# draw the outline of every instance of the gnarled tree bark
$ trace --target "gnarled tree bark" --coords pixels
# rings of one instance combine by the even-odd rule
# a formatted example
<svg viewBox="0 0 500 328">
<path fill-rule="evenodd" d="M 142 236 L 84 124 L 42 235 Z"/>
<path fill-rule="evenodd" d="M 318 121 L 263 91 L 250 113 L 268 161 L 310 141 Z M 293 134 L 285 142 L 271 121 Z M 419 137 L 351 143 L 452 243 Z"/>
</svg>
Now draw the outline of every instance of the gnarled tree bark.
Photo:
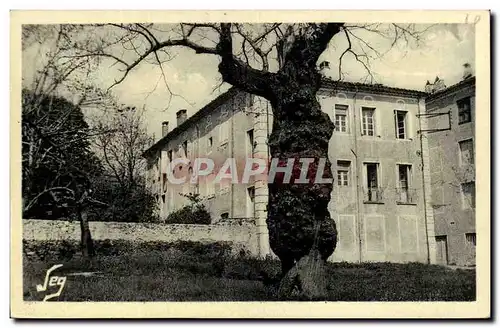
<svg viewBox="0 0 500 328">
<path fill-rule="evenodd" d="M 328 145 L 334 129 L 334 125 L 326 113 L 322 111 L 316 95 L 321 85 L 321 78 L 316 69 L 316 62 L 333 36 L 341 30 L 343 24 L 319 24 L 309 30 L 300 32 L 291 39 L 291 43 L 281 46 L 288 51 L 280 56 L 282 65 L 279 71 L 274 74 L 254 70 L 243 66 L 231 56 L 223 56 L 219 68 L 224 80 L 246 91 L 262 96 L 271 102 L 273 113 L 273 127 L 269 142 L 271 157 L 286 162 L 291 158 L 295 159 L 291 183 L 281 183 L 282 181 L 269 181 L 269 199 L 267 224 L 269 232 L 271 249 L 280 259 L 282 266 L 283 286 L 297 284 L 305 299 L 318 299 L 326 297 L 326 283 L 317 280 L 317 288 L 310 288 L 313 277 L 322 277 L 326 275 L 324 263 L 336 248 L 337 234 L 335 222 L 330 216 L 328 208 L 333 183 L 318 183 L 314 181 L 321 159 L 325 164 L 323 172 L 317 172 L 323 177 L 333 179 L 328 158 Z M 300 158 L 310 158 L 314 160 L 309 167 L 308 177 L 310 182 L 306 184 L 293 183 L 300 175 L 301 167 Z M 219 48 L 224 54 L 231 46 L 229 26 L 222 26 L 222 33 Z M 282 288 L 280 298 L 285 298 L 292 289 Z M 302 283 L 308 281 L 309 288 Z"/>
</svg>

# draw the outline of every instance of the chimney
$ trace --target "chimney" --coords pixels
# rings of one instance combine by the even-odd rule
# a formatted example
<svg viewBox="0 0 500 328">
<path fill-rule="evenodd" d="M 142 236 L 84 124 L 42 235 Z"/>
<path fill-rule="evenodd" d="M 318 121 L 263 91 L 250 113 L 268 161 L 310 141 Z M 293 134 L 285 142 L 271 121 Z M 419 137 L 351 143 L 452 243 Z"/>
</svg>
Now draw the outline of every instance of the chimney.
<svg viewBox="0 0 500 328">
<path fill-rule="evenodd" d="M 177 122 L 177 126 L 179 126 L 186 121 L 187 117 L 187 110 L 185 109 L 180 109 L 176 114 Z"/>
<path fill-rule="evenodd" d="M 329 71 L 330 67 L 329 63 L 328 61 L 324 61 L 319 64 L 319 73 L 323 76 L 321 77 L 326 77 L 326 73 Z"/>
<path fill-rule="evenodd" d="M 425 86 L 425 92 L 428 93 L 432 93 L 432 88 L 433 86 L 429 81 L 428 79 Z"/>
<path fill-rule="evenodd" d="M 162 137 L 166 136 L 168 134 L 169 130 L 169 123 L 168 121 L 164 121 L 163 123 L 162 121 Z"/>
<path fill-rule="evenodd" d="M 433 93 L 436 92 L 443 90 L 447 87 L 446 86 L 443 79 L 439 78 L 440 77 L 436 76 L 433 86 L 432 91 Z"/>
<path fill-rule="evenodd" d="M 466 78 L 472 77 L 472 68 L 470 64 L 469 63 L 465 63 L 464 65 L 463 63 L 463 80 L 468 79 Z"/>
</svg>

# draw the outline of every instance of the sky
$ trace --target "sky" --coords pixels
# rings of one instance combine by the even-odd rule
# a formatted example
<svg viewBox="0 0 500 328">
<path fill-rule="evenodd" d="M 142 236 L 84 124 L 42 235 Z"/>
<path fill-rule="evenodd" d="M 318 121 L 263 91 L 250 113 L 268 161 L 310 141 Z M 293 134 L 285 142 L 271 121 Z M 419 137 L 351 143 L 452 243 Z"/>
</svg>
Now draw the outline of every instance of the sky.
<svg viewBox="0 0 500 328">
<path fill-rule="evenodd" d="M 158 66 L 145 63 L 132 70 L 124 81 L 112 89 L 114 93 L 121 103 L 147 109 L 145 117 L 149 132 L 158 140 L 161 136 L 161 121 L 169 121 L 171 129 L 175 127 L 175 113 L 180 109 L 187 109 L 189 117 L 230 86 L 226 84 L 216 90 L 220 83 L 220 76 L 217 70 L 219 59 L 216 55 L 196 54 L 190 49 L 179 47 L 174 50 L 175 58 L 162 65 L 171 91 L 179 96 L 172 97 L 165 87 Z M 433 81 L 437 75 L 444 80 L 446 85 L 451 85 L 460 81 L 462 74 L 462 65 L 467 62 L 475 67 L 475 41 L 474 24 L 439 24 L 428 29 L 420 45 L 399 43 L 381 58 L 374 58 L 370 63 L 375 82 L 394 87 L 423 90 L 427 80 Z M 344 35 L 337 35 L 331 41 L 327 49 L 321 56 L 319 61 L 329 61 L 331 68 L 327 75 L 337 80 L 339 58 L 348 45 Z M 355 60 L 353 56 L 346 55 L 342 62 L 343 79 L 347 81 L 365 81 L 367 74 L 365 68 Z M 99 84 L 103 87 L 110 86 L 120 73 L 116 67 L 101 66 L 95 74 Z M 389 41 L 367 32 L 359 32 L 358 36 L 364 40 L 369 41 L 372 46 L 381 52 L 389 49 Z M 29 63 L 36 59 L 36 52 L 27 50 L 23 54 L 23 63 Z M 30 75 L 31 65 L 23 65 L 23 75 Z"/>
</svg>

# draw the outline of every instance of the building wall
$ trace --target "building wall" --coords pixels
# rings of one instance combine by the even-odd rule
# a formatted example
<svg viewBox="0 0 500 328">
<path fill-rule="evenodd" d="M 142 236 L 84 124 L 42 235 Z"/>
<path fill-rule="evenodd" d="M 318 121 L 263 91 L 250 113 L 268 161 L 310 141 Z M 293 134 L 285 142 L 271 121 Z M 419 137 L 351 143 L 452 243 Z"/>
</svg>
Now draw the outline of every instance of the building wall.
<svg viewBox="0 0 500 328">
<path fill-rule="evenodd" d="M 475 212 L 473 208 L 466 208 L 463 202 L 461 188 L 462 183 L 475 180 L 474 165 L 461 166 L 460 159 L 459 141 L 470 139 L 474 140 L 475 122 L 475 85 L 469 83 L 458 89 L 451 92 L 447 92 L 436 98 L 431 98 L 426 104 L 428 114 L 444 113 L 451 112 L 451 127 L 448 115 L 441 115 L 427 118 L 429 129 L 442 129 L 450 126 L 450 130 L 426 133 L 429 145 L 431 176 L 432 202 L 435 219 L 435 232 L 438 239 L 445 240 L 446 245 L 443 245 L 444 254 L 437 259 L 444 264 L 470 265 L 475 263 L 475 247 L 467 242 L 465 233 L 475 233 Z M 471 123 L 459 124 L 457 101 L 466 97 L 471 97 Z"/>
<path fill-rule="evenodd" d="M 426 262 L 428 257 L 425 216 L 424 218 L 425 205 L 423 201 L 422 174 L 420 143 L 417 133 L 419 104 L 418 99 L 348 92 L 338 92 L 334 94 L 320 94 L 319 99 L 324 111 L 334 120 L 335 104 L 348 105 L 348 133 L 335 131 L 331 137 L 329 155 L 335 178 L 337 170 L 337 161 L 350 161 L 349 186 L 339 186 L 336 178 L 330 208 L 339 230 L 339 246 L 331 259 L 335 261 L 345 260 L 352 261 L 389 261 L 400 262 L 415 261 Z M 409 204 L 397 203 L 397 164 L 411 165 L 410 189 L 416 198 Z M 382 190 L 382 200 L 377 203 L 369 203 L 366 198 L 367 178 L 363 163 L 379 163 L 379 185 Z M 375 108 L 375 136 L 361 136 L 361 107 Z M 394 110 L 407 111 L 406 120 L 407 139 L 396 139 Z"/>
<path fill-rule="evenodd" d="M 190 192 L 198 193 L 205 199 L 204 201 L 213 219 L 217 220 L 225 213 L 232 218 L 247 218 L 247 207 L 246 198 L 247 188 L 253 184 L 244 185 L 240 184 L 221 184 L 213 183 L 214 176 L 208 176 L 200 180 L 198 184 L 189 183 L 191 176 L 189 169 L 193 165 L 195 158 L 211 158 L 215 164 L 214 172 L 218 172 L 227 158 L 236 158 L 238 165 L 245 162 L 241 160 L 246 157 L 248 150 L 246 146 L 247 131 L 253 129 L 255 118 L 247 111 L 250 106 L 248 95 L 240 93 L 217 108 L 208 115 L 193 123 L 182 133 L 167 143 L 158 154 L 161 158 L 152 159 L 154 164 L 158 159 L 161 163 L 161 173 L 155 168 L 150 166 L 150 174 L 153 180 L 161 178 L 163 183 L 169 161 L 167 152 L 172 151 L 172 159 L 187 157 L 190 161 L 190 165 L 177 165 L 173 176 L 179 178 L 186 177 L 187 183 L 175 184 L 168 183 L 164 201 L 162 197 L 158 198 L 161 217 L 166 218 L 168 214 L 188 204 L 188 199 L 182 195 Z M 187 141 L 187 155 L 183 149 L 183 145 Z M 227 132 L 227 136 L 221 132 L 224 125 Z M 238 174 L 243 173 L 243 167 L 238 167 Z M 212 140 L 212 146 L 208 147 L 210 137 Z"/>
<path fill-rule="evenodd" d="M 429 216 L 425 209 L 421 141 L 417 133 L 420 123 L 417 115 L 424 105 L 416 98 L 348 92 L 333 92 L 324 89 L 317 95 L 323 109 L 334 121 L 335 104 L 348 105 L 348 133 L 334 132 L 330 141 L 329 157 L 335 178 L 337 169 L 337 160 L 350 161 L 349 186 L 338 186 L 336 178 L 330 205 L 330 211 L 339 231 L 338 246 L 330 261 L 381 261 L 404 262 L 413 261 L 426 262 L 435 258 L 432 251 L 434 236 L 429 228 Z M 167 144 L 164 149 L 174 149 L 187 140 L 197 151 L 187 155 L 204 156 L 201 150 L 205 148 L 209 135 L 214 138 L 214 149 L 210 155 L 220 164 L 229 156 L 237 159 L 239 173 L 243 172 L 239 158 L 249 156 L 246 131 L 254 129 L 254 149 L 251 156 L 268 159 L 267 137 L 272 126 L 272 115 L 268 101 L 241 93 L 235 98 L 214 110 L 210 116 L 204 117 L 197 121 L 198 133 L 194 126 Z M 254 210 L 260 255 L 270 254 L 266 222 L 267 212 L 267 181 L 252 181 L 248 184 L 233 184 L 227 192 L 220 193 L 219 187 L 215 186 L 215 196 L 205 201 L 215 222 L 224 211 L 230 217 L 246 217 L 248 205 L 247 189 L 252 185 L 255 189 Z M 379 163 L 379 184 L 383 193 L 383 199 L 377 203 L 365 202 L 367 176 L 363 167 L 366 162 Z M 410 189 L 414 200 L 408 204 L 397 203 L 398 164 L 411 165 Z M 375 136 L 361 136 L 361 110 L 363 106 L 375 108 Z M 406 111 L 406 140 L 396 139 L 394 110 Z M 225 122 L 231 126 L 231 135 L 225 148 L 220 150 L 217 130 Z M 161 205 L 163 216 L 187 203 L 182 197 L 173 194 L 174 206 Z M 200 186 L 200 195 L 206 196 Z M 170 190 L 177 192 L 174 185 Z"/>
<path fill-rule="evenodd" d="M 266 160 L 268 155 L 267 144 L 268 127 L 267 114 L 267 104 L 260 99 L 238 91 L 233 97 L 214 109 L 207 115 L 201 117 L 194 122 L 189 122 L 186 130 L 171 140 L 157 153 L 155 158 L 150 158 L 149 172 L 151 189 L 159 191 L 158 203 L 161 218 L 166 219 L 169 214 L 188 204 L 188 200 L 181 193 L 199 193 L 212 218 L 212 224 L 222 224 L 228 222 L 222 217 L 227 216 L 230 221 L 242 219 L 253 223 L 253 233 L 257 236 L 255 245 L 258 255 L 265 256 L 269 254 L 269 245 L 267 229 L 265 221 L 267 217 L 267 181 L 260 180 L 253 177 L 246 183 L 231 183 L 223 179 L 220 184 L 214 181 L 216 175 L 222 168 L 227 158 L 235 158 L 237 181 L 241 181 L 247 158 L 256 157 Z M 191 167 L 196 158 L 211 158 L 215 164 L 213 175 L 201 178 L 198 184 L 184 183 L 178 185 L 167 183 L 167 189 L 164 194 L 155 184 L 162 185 L 167 169 L 169 150 L 173 153 L 172 159 L 180 157 L 187 157 L 191 162 Z M 182 170 L 176 169 L 174 176 L 179 177 L 185 176 L 190 179 L 189 165 L 183 165 Z M 187 141 L 187 155 L 182 149 L 183 144 Z M 250 197 L 249 188 L 254 190 L 254 198 Z M 250 141 L 249 131 L 252 131 L 254 143 Z M 208 147 L 210 138 L 213 146 Z"/>
<path fill-rule="evenodd" d="M 159 241 L 172 242 L 180 240 L 206 242 L 215 242 L 220 241 L 231 242 L 233 246 L 232 250 L 236 253 L 240 250 L 244 249 L 254 255 L 258 255 L 257 238 L 254 227 L 250 224 L 218 225 L 209 225 L 175 224 L 167 225 L 163 224 L 141 223 L 109 222 L 89 222 L 92 238 L 95 240 L 122 240 L 143 242 L 150 241 Z M 78 222 L 50 220 L 23 220 L 23 240 L 80 240 L 80 227 Z"/>
</svg>

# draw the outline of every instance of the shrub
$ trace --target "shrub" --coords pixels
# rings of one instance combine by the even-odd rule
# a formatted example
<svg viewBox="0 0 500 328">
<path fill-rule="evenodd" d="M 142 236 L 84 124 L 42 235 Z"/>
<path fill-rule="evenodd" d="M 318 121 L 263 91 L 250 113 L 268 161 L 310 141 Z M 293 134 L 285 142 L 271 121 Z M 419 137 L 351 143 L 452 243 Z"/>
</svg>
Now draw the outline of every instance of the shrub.
<svg viewBox="0 0 500 328">
<path fill-rule="evenodd" d="M 31 241 L 23 240 L 24 253 L 31 258 L 42 260 L 60 260 L 67 261 L 72 259 L 74 255 L 80 252 L 80 245 L 78 241 L 57 240 L 39 241 Z"/>
<path fill-rule="evenodd" d="M 211 218 L 209 213 L 206 209 L 204 204 L 202 204 L 199 194 L 188 193 L 190 194 L 180 194 L 189 199 L 190 203 L 186 206 L 174 212 L 170 213 L 166 220 L 166 223 L 171 224 L 211 224 Z"/>
<path fill-rule="evenodd" d="M 111 240 L 107 239 L 94 241 L 95 251 L 98 256 L 117 256 L 137 253 L 148 254 L 152 252 L 165 252 L 171 250 L 177 250 L 188 256 L 210 259 L 224 258 L 228 257 L 231 252 L 232 244 L 229 242 L 220 242 L 206 243 L 190 241 L 177 241 L 173 242 L 153 241 L 147 241 Z M 23 240 L 24 253 L 32 260 L 40 260 L 44 261 L 53 260 L 61 260 L 66 261 L 71 259 L 80 253 L 80 243 L 76 240 L 61 240 L 44 241 L 32 240 Z"/>
</svg>

